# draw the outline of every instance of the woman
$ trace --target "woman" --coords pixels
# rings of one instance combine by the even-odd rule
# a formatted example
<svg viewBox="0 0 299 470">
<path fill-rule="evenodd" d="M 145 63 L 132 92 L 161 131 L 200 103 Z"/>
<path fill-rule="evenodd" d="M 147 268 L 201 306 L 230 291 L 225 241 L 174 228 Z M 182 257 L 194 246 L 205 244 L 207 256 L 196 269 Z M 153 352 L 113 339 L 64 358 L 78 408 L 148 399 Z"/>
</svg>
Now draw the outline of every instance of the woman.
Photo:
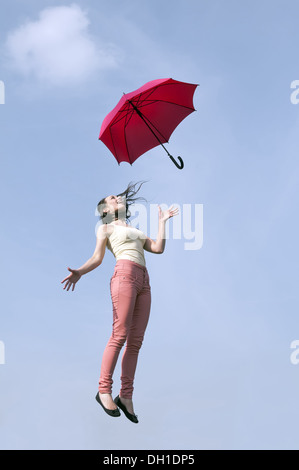
<svg viewBox="0 0 299 470">
<path fill-rule="evenodd" d="M 139 199 L 145 198 L 135 197 L 142 184 L 135 190 L 136 184 L 130 183 L 125 191 L 117 196 L 113 195 L 104 198 L 99 202 L 97 207 L 102 223 L 97 232 L 97 240 L 95 250 L 91 258 L 77 270 L 68 268 L 71 274 L 60 282 L 65 283 L 63 288 L 69 290 L 72 286 L 72 291 L 81 276 L 96 268 L 102 263 L 106 248 L 110 250 L 116 258 L 116 262 L 113 275 L 110 281 L 110 289 L 113 308 L 113 325 L 112 334 L 104 351 L 101 368 L 99 383 L 99 389 L 96 399 L 108 415 L 115 417 L 120 415 L 119 408 L 123 410 L 127 418 L 133 422 L 138 423 L 137 415 L 135 415 L 132 400 L 134 379 L 138 356 L 143 340 L 150 313 L 151 301 L 151 289 L 143 251 L 160 254 L 165 250 L 165 224 L 168 219 L 178 214 L 178 209 L 172 209 L 173 206 L 163 212 L 159 206 L 159 227 L 156 242 L 142 232 L 126 223 L 130 218 L 129 206 Z M 121 389 L 119 394 L 113 402 L 112 395 L 112 377 L 120 351 L 126 341 L 126 346 L 122 357 L 121 370 Z"/>
</svg>

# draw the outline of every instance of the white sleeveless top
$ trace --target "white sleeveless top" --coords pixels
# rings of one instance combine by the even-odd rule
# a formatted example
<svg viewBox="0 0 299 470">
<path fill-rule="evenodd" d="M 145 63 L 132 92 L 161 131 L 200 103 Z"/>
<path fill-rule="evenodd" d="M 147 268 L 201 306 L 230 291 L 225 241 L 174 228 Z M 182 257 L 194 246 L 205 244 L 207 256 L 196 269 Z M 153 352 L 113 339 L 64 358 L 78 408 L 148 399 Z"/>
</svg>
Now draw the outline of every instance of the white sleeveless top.
<svg viewBox="0 0 299 470">
<path fill-rule="evenodd" d="M 112 224 L 114 228 L 112 233 L 107 236 L 107 247 L 112 253 L 115 257 L 117 261 L 121 259 L 125 259 L 130 260 L 139 264 L 143 266 L 146 266 L 143 247 L 145 243 L 146 236 L 143 232 L 138 229 L 133 227 L 129 227 L 121 225 L 116 225 Z"/>
</svg>

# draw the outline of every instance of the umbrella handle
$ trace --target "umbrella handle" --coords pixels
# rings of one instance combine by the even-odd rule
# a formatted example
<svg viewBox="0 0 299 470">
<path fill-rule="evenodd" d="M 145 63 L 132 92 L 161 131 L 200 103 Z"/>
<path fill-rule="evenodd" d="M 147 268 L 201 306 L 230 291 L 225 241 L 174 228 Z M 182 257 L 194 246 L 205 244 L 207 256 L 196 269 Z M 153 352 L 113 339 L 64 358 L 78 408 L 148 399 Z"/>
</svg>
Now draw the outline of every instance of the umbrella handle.
<svg viewBox="0 0 299 470">
<path fill-rule="evenodd" d="M 179 156 L 177 157 L 179 161 L 179 163 L 176 161 L 172 155 L 168 154 L 170 159 L 171 159 L 178 169 L 183 169 L 184 167 L 184 163 L 181 157 Z"/>
</svg>

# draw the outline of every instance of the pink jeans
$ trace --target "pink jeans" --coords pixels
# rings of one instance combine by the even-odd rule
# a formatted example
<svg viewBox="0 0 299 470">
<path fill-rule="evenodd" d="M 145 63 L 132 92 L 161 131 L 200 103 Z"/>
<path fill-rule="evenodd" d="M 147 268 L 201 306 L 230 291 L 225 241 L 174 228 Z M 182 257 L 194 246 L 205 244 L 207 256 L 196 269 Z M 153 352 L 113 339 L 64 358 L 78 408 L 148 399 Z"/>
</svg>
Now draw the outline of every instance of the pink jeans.
<svg viewBox="0 0 299 470">
<path fill-rule="evenodd" d="M 151 301 L 151 290 L 147 268 L 139 264 L 129 260 L 117 260 L 113 275 L 110 281 L 110 287 L 113 310 L 113 323 L 112 334 L 104 351 L 99 382 L 99 393 L 112 393 L 112 386 L 113 382 L 112 377 L 120 351 L 126 341 L 126 346 L 123 353 L 121 365 L 121 388 L 119 396 L 125 398 L 132 398 L 134 386 L 133 385 L 138 356 L 143 340 L 150 313 Z"/>
</svg>

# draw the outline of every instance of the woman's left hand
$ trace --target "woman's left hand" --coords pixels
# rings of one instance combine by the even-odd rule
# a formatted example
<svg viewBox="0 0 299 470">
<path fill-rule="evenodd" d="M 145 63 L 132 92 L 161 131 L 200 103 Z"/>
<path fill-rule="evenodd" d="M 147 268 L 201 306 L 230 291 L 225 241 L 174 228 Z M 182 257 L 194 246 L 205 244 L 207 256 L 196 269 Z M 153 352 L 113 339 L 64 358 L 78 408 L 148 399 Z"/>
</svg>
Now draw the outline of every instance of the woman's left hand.
<svg viewBox="0 0 299 470">
<path fill-rule="evenodd" d="M 170 208 L 164 211 L 161 210 L 160 206 L 158 206 L 159 212 L 159 221 L 165 221 L 174 216 L 178 214 L 179 211 L 178 208 L 173 209 L 174 206 L 172 205 Z"/>
</svg>

